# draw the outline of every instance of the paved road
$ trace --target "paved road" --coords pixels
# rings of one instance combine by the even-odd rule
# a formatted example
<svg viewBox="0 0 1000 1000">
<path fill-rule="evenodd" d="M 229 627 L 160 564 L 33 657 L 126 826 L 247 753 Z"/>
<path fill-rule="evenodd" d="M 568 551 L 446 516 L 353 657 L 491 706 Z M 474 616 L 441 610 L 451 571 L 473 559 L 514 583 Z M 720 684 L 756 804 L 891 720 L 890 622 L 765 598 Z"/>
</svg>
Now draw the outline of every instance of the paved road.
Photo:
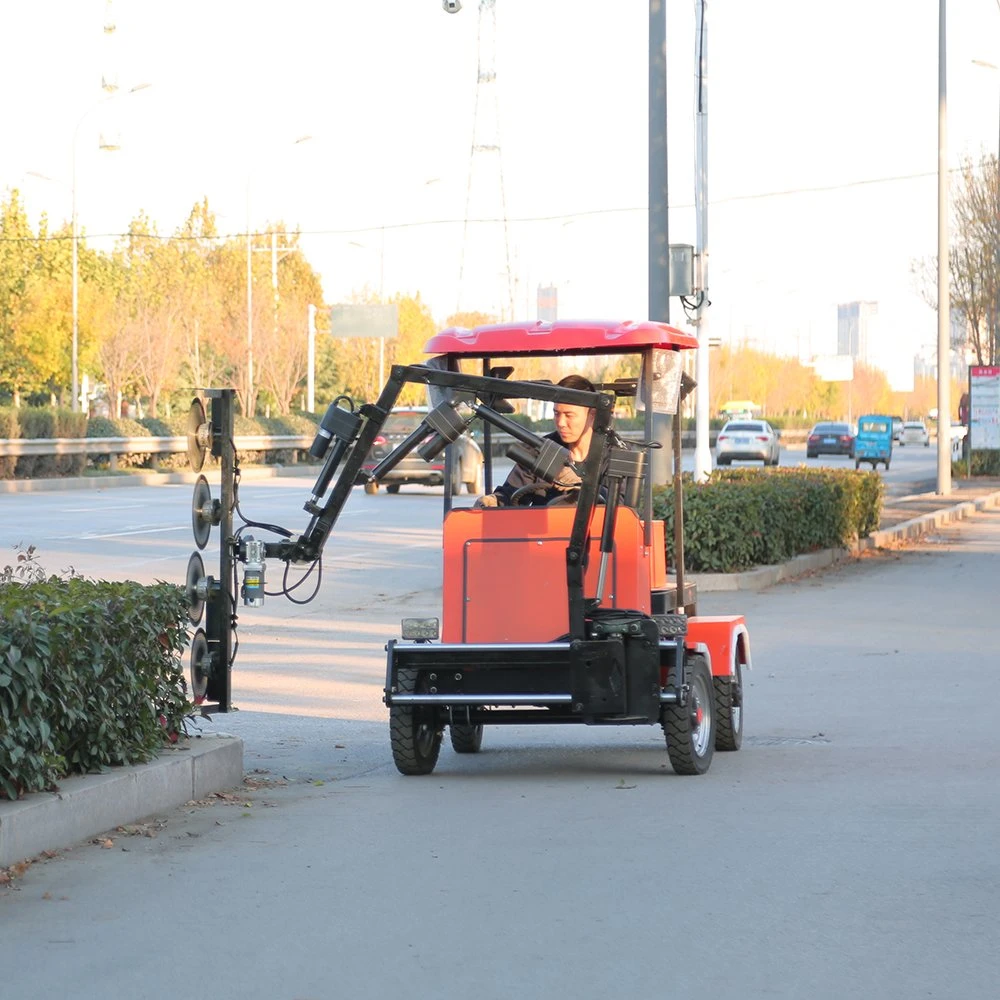
<svg viewBox="0 0 1000 1000">
<path fill-rule="evenodd" d="M 423 525 L 440 501 L 427 496 L 358 498 L 315 605 L 293 609 L 272 600 L 246 624 L 235 686 L 243 711 L 207 725 L 240 733 L 258 780 L 288 783 L 248 790 L 236 801 L 175 812 L 148 829 L 157 837 L 116 837 L 112 850 L 89 844 L 29 870 L 17 891 L 0 892 L 5 994 L 18 1000 L 156 998 L 177 989 L 224 1000 L 390 996 L 600 998 L 622 993 L 730 998 L 993 998 L 1000 967 L 996 898 L 1000 744 L 987 685 L 996 668 L 995 566 L 1000 555 L 1000 512 L 989 512 L 939 532 L 915 549 L 866 559 L 761 594 L 705 594 L 702 612 L 744 611 L 754 640 L 744 751 L 718 756 L 707 776 L 682 779 L 671 774 L 658 730 L 525 727 L 488 730 L 483 754 L 459 758 L 446 749 L 433 777 L 403 779 L 391 765 L 380 691 L 384 641 L 402 611 L 419 608 L 436 587 L 436 539 Z M 89 566 L 116 564 L 126 575 L 156 574 L 187 562 L 189 488 L 137 492 L 140 506 L 118 509 L 110 532 L 88 505 L 131 503 L 131 492 L 31 497 L 33 526 L 52 525 L 49 542 Z M 297 509 L 303 495 L 292 480 L 244 489 L 245 509 L 264 519 Z M 395 521 L 372 538 L 352 527 L 391 499 Z M 94 526 L 83 539 L 68 530 L 71 514 Z"/>
</svg>

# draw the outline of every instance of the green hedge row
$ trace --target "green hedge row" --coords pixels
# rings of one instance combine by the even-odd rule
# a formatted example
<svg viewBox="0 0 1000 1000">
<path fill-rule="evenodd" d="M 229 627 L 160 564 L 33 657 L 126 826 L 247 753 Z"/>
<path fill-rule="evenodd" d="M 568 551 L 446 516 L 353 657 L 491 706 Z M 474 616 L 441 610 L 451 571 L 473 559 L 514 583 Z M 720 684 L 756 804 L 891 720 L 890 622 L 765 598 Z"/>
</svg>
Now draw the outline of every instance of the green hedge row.
<svg viewBox="0 0 1000 1000">
<path fill-rule="evenodd" d="M 708 481 L 699 485 L 686 475 L 683 482 L 685 567 L 695 572 L 738 572 L 758 566 L 781 563 L 795 556 L 825 548 L 845 546 L 877 529 L 881 513 L 884 485 L 877 473 L 848 470 L 789 468 L 759 469 L 741 468 L 714 471 Z M 673 541 L 674 495 L 672 486 L 654 489 L 654 516 L 665 520 L 668 565 L 675 565 Z"/>
<path fill-rule="evenodd" d="M 51 788 L 59 778 L 147 760 L 168 740 L 184 730 L 184 720 L 194 709 L 187 700 L 181 654 L 188 641 L 186 603 L 181 587 L 164 583 L 154 585 L 55 578 L 17 582 L 16 577 L 22 565 L 0 576 L 0 617 L 0 798 L 17 798 L 22 794 Z"/>
<path fill-rule="evenodd" d="M 971 458 L 971 476 L 1000 476 L 1000 450 L 977 450 L 972 451 Z M 967 457 L 952 461 L 952 478 L 963 479 L 967 477 L 969 473 L 970 464 Z"/>
<path fill-rule="evenodd" d="M 85 415 L 63 408 L 6 408 L 0 408 L 0 437 L 10 439 L 78 438 L 84 436 L 87 422 Z M 86 455 L 61 455 L 57 456 L 25 456 L 0 458 L 0 478 L 45 478 L 81 475 L 86 464 Z"/>
</svg>

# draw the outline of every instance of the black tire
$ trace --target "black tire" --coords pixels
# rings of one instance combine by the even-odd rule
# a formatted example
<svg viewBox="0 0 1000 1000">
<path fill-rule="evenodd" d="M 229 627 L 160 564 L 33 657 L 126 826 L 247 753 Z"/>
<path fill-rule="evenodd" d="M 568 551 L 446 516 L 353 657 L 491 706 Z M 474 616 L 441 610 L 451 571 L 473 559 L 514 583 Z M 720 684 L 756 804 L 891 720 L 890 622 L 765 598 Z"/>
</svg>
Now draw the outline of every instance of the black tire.
<svg viewBox="0 0 1000 1000">
<path fill-rule="evenodd" d="M 398 770 L 405 775 L 421 775 L 430 774 L 436 765 L 442 741 L 443 730 L 437 719 L 434 709 L 424 706 L 410 706 L 391 704 L 389 709 L 390 737 L 393 760 Z M 397 693 L 415 693 L 421 685 L 418 670 L 404 667 L 397 672 Z"/>
<path fill-rule="evenodd" d="M 743 735 L 743 700 L 742 667 L 737 650 L 734 654 L 735 676 L 727 677 L 713 676 L 716 715 L 715 750 L 720 751 L 737 751 L 741 748 Z"/>
<path fill-rule="evenodd" d="M 890 464 L 888 460 L 887 459 L 884 463 L 885 470 L 888 471 L 890 466 Z"/>
<path fill-rule="evenodd" d="M 818 457 L 818 453 L 813 452 L 809 452 L 807 449 L 807 459 L 813 459 Z"/>
<path fill-rule="evenodd" d="M 674 704 L 665 705 L 660 715 L 666 741 L 668 754 L 674 772 L 680 775 L 698 775 L 706 773 L 710 766 L 714 750 L 715 728 L 715 700 L 711 674 L 704 656 L 695 654 L 687 656 L 686 675 L 690 690 L 687 703 L 684 707 Z"/>
<path fill-rule="evenodd" d="M 483 725 L 453 724 L 449 725 L 451 744 L 454 752 L 462 754 L 476 753 L 480 751 L 483 737 Z"/>
<path fill-rule="evenodd" d="M 861 464 L 860 460 L 855 459 L 855 468 L 856 470 L 860 469 L 860 464 Z"/>
<path fill-rule="evenodd" d="M 731 466 L 731 459 L 724 459 L 720 458 L 716 460 L 719 467 L 727 466 Z"/>
<path fill-rule="evenodd" d="M 392 483 L 385 486 L 387 494 L 398 494 L 400 490 L 400 483 Z"/>
</svg>

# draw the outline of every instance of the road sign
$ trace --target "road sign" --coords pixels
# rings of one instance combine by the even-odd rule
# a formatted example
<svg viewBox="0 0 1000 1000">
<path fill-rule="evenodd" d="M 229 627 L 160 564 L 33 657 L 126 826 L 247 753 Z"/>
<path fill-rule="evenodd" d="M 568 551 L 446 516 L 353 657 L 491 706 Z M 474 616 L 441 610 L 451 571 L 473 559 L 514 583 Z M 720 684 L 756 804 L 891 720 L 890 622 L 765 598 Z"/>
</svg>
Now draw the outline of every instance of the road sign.
<svg viewBox="0 0 1000 1000">
<path fill-rule="evenodd" d="M 970 425 L 970 449 L 1000 450 L 1000 366 L 970 366 L 969 371 Z"/>
<path fill-rule="evenodd" d="M 344 338 L 358 337 L 388 339 L 395 338 L 398 334 L 398 306 L 394 304 L 342 304 L 330 306 L 330 333 L 333 337 Z"/>
</svg>

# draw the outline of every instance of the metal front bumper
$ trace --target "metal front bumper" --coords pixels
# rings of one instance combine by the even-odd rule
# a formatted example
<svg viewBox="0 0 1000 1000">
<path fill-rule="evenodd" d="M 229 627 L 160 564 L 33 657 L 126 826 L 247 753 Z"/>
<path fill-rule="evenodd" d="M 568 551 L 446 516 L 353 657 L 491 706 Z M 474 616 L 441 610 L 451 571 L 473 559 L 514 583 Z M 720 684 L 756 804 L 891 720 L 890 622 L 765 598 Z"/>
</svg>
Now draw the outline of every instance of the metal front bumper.
<svg viewBox="0 0 1000 1000">
<path fill-rule="evenodd" d="M 418 706 L 439 711 L 442 721 L 470 723 L 583 722 L 653 723 L 659 721 L 661 705 L 676 702 L 683 680 L 677 638 L 658 637 L 657 641 L 612 637 L 601 639 L 519 644 L 449 644 L 391 641 L 387 646 L 387 668 L 384 701 L 387 706 Z M 419 685 L 399 685 L 400 671 L 419 675 Z"/>
</svg>

